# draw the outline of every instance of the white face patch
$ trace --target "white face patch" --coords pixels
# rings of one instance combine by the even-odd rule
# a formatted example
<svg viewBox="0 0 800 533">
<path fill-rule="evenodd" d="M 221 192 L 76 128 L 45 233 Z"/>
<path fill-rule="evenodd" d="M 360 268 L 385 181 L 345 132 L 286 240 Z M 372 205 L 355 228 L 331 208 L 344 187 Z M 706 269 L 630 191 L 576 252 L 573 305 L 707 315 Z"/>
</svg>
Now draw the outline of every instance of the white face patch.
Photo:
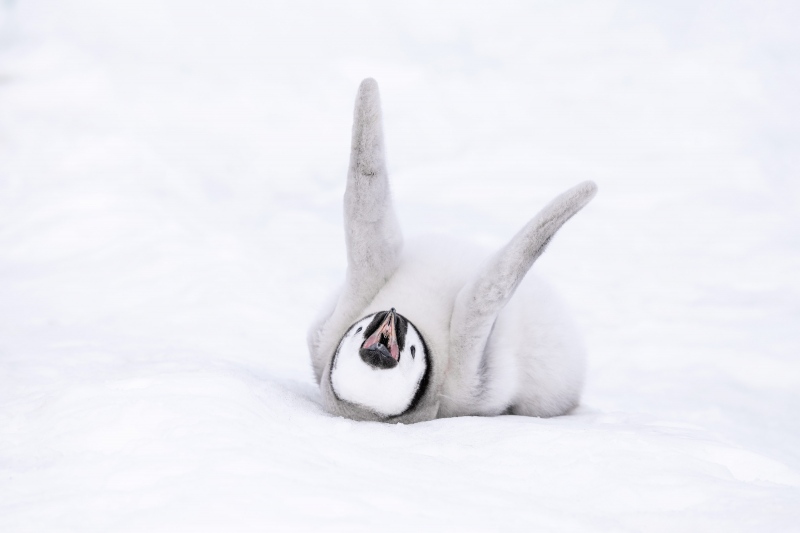
<svg viewBox="0 0 800 533">
<path fill-rule="evenodd" d="M 350 328 L 340 343 L 331 373 L 331 383 L 336 396 L 343 400 L 360 405 L 386 417 L 401 414 L 409 407 L 419 387 L 427 366 L 427 355 L 420 335 L 409 321 L 403 348 L 400 352 L 398 364 L 392 368 L 376 368 L 363 360 L 360 353 L 367 328 L 375 315 L 373 314 L 360 320 Z"/>
</svg>

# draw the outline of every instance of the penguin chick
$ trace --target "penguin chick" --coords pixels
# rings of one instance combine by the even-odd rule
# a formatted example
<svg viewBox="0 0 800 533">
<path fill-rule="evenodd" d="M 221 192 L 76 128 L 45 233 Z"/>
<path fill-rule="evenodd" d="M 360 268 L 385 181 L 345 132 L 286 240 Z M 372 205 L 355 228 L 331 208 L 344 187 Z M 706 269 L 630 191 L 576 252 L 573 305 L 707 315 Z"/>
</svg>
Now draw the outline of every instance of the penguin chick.
<svg viewBox="0 0 800 533">
<path fill-rule="evenodd" d="M 348 264 L 344 285 L 311 325 L 307 338 L 312 364 L 326 411 L 352 419 L 410 423 L 448 416 L 515 414 L 533 416 L 555 416 L 568 412 L 579 403 L 585 368 L 584 349 L 575 328 L 556 295 L 536 276 L 526 274 L 560 227 L 595 196 L 597 188 L 591 180 L 581 183 L 552 200 L 498 252 L 487 258 L 470 245 L 437 239 L 404 243 L 391 199 L 385 161 L 378 87 L 373 79 L 362 81 L 356 98 L 349 167 L 344 202 L 345 235 Z"/>
</svg>

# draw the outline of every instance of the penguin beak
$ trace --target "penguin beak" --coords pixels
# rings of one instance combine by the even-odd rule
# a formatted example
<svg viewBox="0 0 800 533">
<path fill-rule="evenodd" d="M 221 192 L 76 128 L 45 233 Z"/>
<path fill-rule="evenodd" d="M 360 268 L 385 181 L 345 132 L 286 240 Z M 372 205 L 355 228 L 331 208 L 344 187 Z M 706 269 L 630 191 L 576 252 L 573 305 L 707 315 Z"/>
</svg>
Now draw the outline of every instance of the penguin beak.
<svg viewBox="0 0 800 533">
<path fill-rule="evenodd" d="M 360 355 L 363 360 L 372 366 L 379 368 L 393 368 L 398 364 L 400 355 L 399 345 L 397 341 L 396 322 L 397 318 L 395 309 L 393 307 L 375 332 L 368 338 L 363 343 L 360 350 Z"/>
</svg>

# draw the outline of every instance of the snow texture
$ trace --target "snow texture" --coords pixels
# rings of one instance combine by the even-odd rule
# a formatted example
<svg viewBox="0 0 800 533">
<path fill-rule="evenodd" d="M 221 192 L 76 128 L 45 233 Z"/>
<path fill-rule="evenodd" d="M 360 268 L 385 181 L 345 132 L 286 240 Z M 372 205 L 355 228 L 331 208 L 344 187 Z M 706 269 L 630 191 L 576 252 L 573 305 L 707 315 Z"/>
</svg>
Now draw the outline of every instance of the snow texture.
<svg viewBox="0 0 800 533">
<path fill-rule="evenodd" d="M 0 531 L 800 531 L 800 148 L 800 5 L 796 2 L 402 2 L 275 2 L 6 0 L 0 7 Z M 451 418 L 405 426 L 355 422 L 324 414 L 303 337 L 310 321 L 346 272 L 342 210 L 355 89 L 366 76 L 380 82 L 388 165 L 398 217 L 406 236 L 431 232 L 453 234 L 497 250 L 556 193 L 589 178 L 600 186 L 597 198 L 565 227 L 532 269 L 560 290 L 585 334 L 589 360 L 583 405 L 573 415 L 548 419 L 509 416 Z"/>
</svg>

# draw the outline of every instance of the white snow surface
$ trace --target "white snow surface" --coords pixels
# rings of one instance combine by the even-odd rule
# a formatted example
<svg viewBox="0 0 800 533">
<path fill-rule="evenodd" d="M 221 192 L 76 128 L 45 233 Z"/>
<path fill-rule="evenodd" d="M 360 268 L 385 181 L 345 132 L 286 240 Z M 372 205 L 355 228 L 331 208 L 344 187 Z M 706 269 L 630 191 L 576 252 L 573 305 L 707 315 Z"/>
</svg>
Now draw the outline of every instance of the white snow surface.
<svg viewBox="0 0 800 533">
<path fill-rule="evenodd" d="M 800 4 L 793 2 L 324 2 L 5 0 L 0 15 L 0 531 L 800 531 L 800 227 Z M 587 178 L 600 185 L 597 198 L 564 227 L 534 269 L 562 292 L 585 335 L 590 362 L 583 404 L 573 415 L 549 419 L 464 417 L 404 426 L 354 422 L 324 413 L 305 348 L 305 327 L 345 273 L 341 212 L 354 96 L 360 79 L 371 76 L 381 85 L 389 166 L 397 209 L 406 234 L 444 233 L 498 248 L 555 194 Z"/>
</svg>

